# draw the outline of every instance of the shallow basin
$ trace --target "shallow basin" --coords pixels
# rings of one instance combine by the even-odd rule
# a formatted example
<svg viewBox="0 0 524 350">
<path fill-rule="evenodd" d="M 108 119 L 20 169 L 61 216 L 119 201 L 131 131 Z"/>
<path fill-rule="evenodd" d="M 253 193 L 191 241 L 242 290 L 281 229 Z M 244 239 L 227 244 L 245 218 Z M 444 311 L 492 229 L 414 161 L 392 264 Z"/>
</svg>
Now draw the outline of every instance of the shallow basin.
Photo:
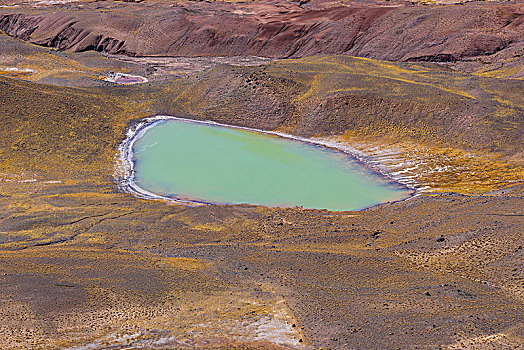
<svg viewBox="0 0 524 350">
<path fill-rule="evenodd" d="M 282 207 L 299 206 L 306 208 L 337 210 L 350 210 L 361 209 L 388 201 L 400 200 L 409 196 L 412 191 L 371 169 L 347 153 L 311 143 L 245 129 L 177 119 L 170 119 L 151 123 L 141 130 L 130 144 L 133 163 L 132 187 L 136 191 L 174 199 L 203 203 L 243 203 Z"/>
</svg>

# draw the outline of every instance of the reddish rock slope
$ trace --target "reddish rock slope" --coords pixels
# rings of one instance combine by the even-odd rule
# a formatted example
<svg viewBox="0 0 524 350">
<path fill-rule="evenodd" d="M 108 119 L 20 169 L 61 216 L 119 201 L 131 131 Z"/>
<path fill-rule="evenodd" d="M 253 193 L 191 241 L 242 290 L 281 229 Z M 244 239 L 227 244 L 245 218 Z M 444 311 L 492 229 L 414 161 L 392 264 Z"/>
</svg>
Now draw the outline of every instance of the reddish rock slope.
<svg viewBox="0 0 524 350">
<path fill-rule="evenodd" d="M 277 58 L 300 57 L 318 54 L 343 54 L 389 60 L 451 61 L 492 54 L 509 48 L 522 47 L 524 40 L 524 4 L 499 5 L 487 3 L 445 6 L 386 6 L 381 4 L 326 7 L 305 9 L 293 3 L 263 3 L 245 4 L 190 2 L 172 4 L 152 3 L 130 4 L 101 2 L 88 4 L 81 8 L 74 5 L 25 11 L 15 9 L 7 10 L 0 17 L 0 29 L 8 34 L 37 44 L 65 50 L 81 51 L 90 50 L 137 56 L 223 56 L 252 55 Z"/>
</svg>

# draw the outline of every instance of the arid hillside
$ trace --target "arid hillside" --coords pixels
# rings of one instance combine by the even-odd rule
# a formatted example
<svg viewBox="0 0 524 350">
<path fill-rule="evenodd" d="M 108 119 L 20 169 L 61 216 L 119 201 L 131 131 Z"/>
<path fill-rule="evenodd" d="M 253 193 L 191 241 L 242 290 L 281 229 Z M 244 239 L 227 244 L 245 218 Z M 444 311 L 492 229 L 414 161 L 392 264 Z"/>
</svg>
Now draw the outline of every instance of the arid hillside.
<svg viewBox="0 0 524 350">
<path fill-rule="evenodd" d="M 71 157 L 81 167 L 90 166 L 94 162 L 111 160 L 129 122 L 141 117 L 164 114 L 200 119 L 208 119 L 230 124 L 284 132 L 307 137 L 336 138 L 354 147 L 376 144 L 386 148 L 392 145 L 401 155 L 416 151 L 430 164 L 416 171 L 420 183 L 432 183 L 431 187 L 448 188 L 460 183 L 461 190 L 487 190 L 514 183 L 522 173 L 523 127 L 522 80 L 484 78 L 453 72 L 428 63 L 396 63 L 341 56 L 286 60 L 253 67 L 219 65 L 196 76 L 126 87 L 105 86 L 89 89 L 79 89 L 45 85 L 34 85 L 14 80 L 6 80 L 0 93 L 7 102 L 0 106 L 5 121 L 1 148 L 31 151 L 35 156 L 20 160 L 20 164 L 29 162 L 38 168 Z M 46 162 L 41 162 L 42 152 L 52 157 Z M 449 168 L 436 174 L 431 168 Z M 58 138 L 51 136 L 63 131 L 64 135 Z M 76 111 L 81 109 L 88 111 L 80 115 Z M 107 168 L 107 175 L 113 174 L 111 168 Z M 57 171 L 71 170 L 55 167 Z M 52 124 L 51 132 L 45 131 Z"/>
<path fill-rule="evenodd" d="M 343 6 L 312 2 L 304 5 L 292 2 L 266 2 L 243 3 L 211 2 L 175 2 L 147 1 L 142 3 L 126 4 L 115 2 L 75 2 L 57 6 L 24 9 L 0 9 L 0 30 L 12 36 L 38 44 L 62 50 L 84 51 L 89 50 L 135 56 L 243 56 L 248 55 L 278 58 L 302 57 L 320 54 L 343 54 L 385 60 L 451 62 L 466 60 L 471 61 L 481 60 L 492 68 L 500 69 L 494 63 L 513 66 L 519 60 L 518 68 L 522 66 L 521 56 L 524 45 L 524 6 L 518 3 L 502 4 L 471 3 L 441 6 L 416 6 L 403 3 L 365 2 L 353 2 Z M 520 76 L 518 69 L 512 75 Z"/>
<path fill-rule="evenodd" d="M 417 346 L 421 348 L 519 348 L 523 343 L 524 314 L 521 265 L 524 257 L 522 246 L 522 187 L 476 195 L 424 194 L 407 201 L 388 203 L 364 211 L 335 213 L 297 208 L 283 209 L 241 205 L 190 207 L 140 199 L 118 191 L 113 181 L 116 148 L 131 121 L 161 111 L 179 111 L 183 116 L 204 117 L 239 124 L 316 133 L 315 129 L 300 129 L 301 108 L 323 100 L 326 90 L 300 73 L 300 69 L 312 70 L 316 61 L 289 62 L 268 65 L 265 77 L 258 69 L 222 66 L 195 78 L 130 87 L 67 88 L 0 78 L 0 105 L 2 118 L 0 168 L 0 293 L 1 347 L 8 349 L 51 349 L 87 345 L 100 349 L 130 345 L 138 349 L 167 348 L 238 349 L 380 348 Z M 219 95 L 212 86 L 223 86 L 227 83 L 255 100 L 235 99 L 241 118 L 236 119 L 225 107 L 233 108 L 225 90 Z M 282 113 L 263 119 L 247 113 L 252 103 Z M 440 185 L 454 181 L 457 191 L 469 186 L 467 179 L 456 174 L 442 179 Z M 360 60 L 331 57 L 331 64 L 347 64 L 356 69 Z M 507 169 L 484 169 L 487 177 L 507 176 Z M 319 118 L 319 134 L 339 133 Z M 383 69 L 382 63 L 364 61 L 367 69 Z M 375 129 L 372 118 L 368 128 L 361 128 L 362 138 Z M 326 65 L 314 68 L 318 76 L 327 76 Z M 439 124 L 428 124 L 428 130 L 441 131 Z M 405 98 L 399 93 L 391 98 L 399 104 Z M 351 120 L 350 114 L 338 114 L 341 120 Z M 446 155 L 456 158 L 460 149 Z M 473 176 L 473 169 L 463 174 Z"/>
</svg>

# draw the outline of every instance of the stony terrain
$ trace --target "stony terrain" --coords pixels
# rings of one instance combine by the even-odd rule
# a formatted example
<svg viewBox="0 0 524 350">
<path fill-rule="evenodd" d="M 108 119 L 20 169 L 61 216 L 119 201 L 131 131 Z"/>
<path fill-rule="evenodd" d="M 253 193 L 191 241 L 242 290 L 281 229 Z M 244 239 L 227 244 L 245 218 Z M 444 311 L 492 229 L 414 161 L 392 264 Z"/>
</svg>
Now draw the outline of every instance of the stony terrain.
<svg viewBox="0 0 524 350">
<path fill-rule="evenodd" d="M 369 1 L 335 6 L 327 2 L 277 3 L 169 3 L 145 1 L 141 3 L 79 2 L 48 6 L 17 2 L 18 7 L 1 7 L 3 32 L 51 47 L 36 46 L 5 35 L 0 36 L 0 325 L 0 349 L 189 349 L 518 349 L 524 347 L 524 189 L 523 185 L 524 83 L 520 75 L 521 3 L 471 3 L 441 6 Z M 417 197 L 360 211 L 344 212 L 237 205 L 189 207 L 161 201 L 142 200 L 120 191 L 115 181 L 117 148 L 131 124 L 159 113 L 279 131 L 339 144 L 390 176 L 422 190 Z M 75 53 L 70 34 L 51 44 L 51 36 L 78 30 L 123 41 L 128 54 L 142 55 L 138 48 L 162 52 L 173 56 L 224 55 L 228 58 L 108 56 L 89 50 Z M 418 30 L 405 35 L 412 43 L 391 37 L 384 22 L 403 26 L 410 21 L 394 19 L 420 12 L 420 25 L 439 17 L 446 24 L 429 30 L 434 36 L 444 35 L 447 44 L 428 47 Z M 151 31 L 174 26 L 170 14 L 188 19 L 195 54 L 181 52 L 182 44 L 168 51 Z M 238 17 L 243 19 L 233 53 L 224 53 L 228 39 L 219 35 L 213 47 L 198 39 L 204 27 L 227 31 L 224 23 Z M 334 53 L 370 56 L 356 47 L 396 62 L 326 53 L 338 44 L 333 40 L 324 52 L 315 40 L 340 39 L 337 29 L 347 33 L 361 25 L 351 50 Z M 276 18 L 287 26 L 257 52 L 241 51 L 250 29 L 262 33 Z M 484 35 L 480 24 L 491 27 L 488 34 L 507 42 L 496 52 L 463 50 L 471 35 Z M 99 80 L 111 70 L 150 77 L 150 82 L 126 87 Z M 242 55 L 290 56 L 286 43 L 304 41 L 292 59 L 268 60 Z M 412 62 L 410 54 L 438 61 L 441 53 L 454 54 L 457 62 Z M 312 37 L 307 18 L 319 26 Z M 67 19 L 60 28 L 50 25 L 58 18 Z M 22 28 L 38 27 L 23 37 Z M 289 40 L 298 25 L 304 30 Z M 487 73 L 484 66 L 500 67 Z M 166 21 L 147 19 L 163 15 Z M 182 37 L 173 34 L 170 44 Z M 115 52 L 100 46 L 99 51 Z"/>
</svg>

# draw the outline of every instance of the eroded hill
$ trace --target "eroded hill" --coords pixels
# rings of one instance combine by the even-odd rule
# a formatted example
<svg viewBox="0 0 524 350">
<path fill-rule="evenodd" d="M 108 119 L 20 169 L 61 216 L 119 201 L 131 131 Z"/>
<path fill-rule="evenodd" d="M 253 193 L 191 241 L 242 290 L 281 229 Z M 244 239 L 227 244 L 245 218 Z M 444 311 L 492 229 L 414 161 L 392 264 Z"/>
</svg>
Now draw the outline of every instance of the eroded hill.
<svg viewBox="0 0 524 350">
<path fill-rule="evenodd" d="M 251 3 L 209 2 L 177 2 L 147 1 L 142 3 L 126 4 L 115 2 L 74 2 L 59 6 L 29 8 L 24 10 L 4 8 L 0 13 L 0 30 L 10 35 L 33 43 L 63 50 L 84 51 L 89 50 L 134 56 L 242 56 L 250 55 L 278 58 L 295 58 L 321 54 L 329 55 L 341 54 L 385 60 L 449 62 L 468 61 L 467 65 L 456 66 L 464 70 L 487 71 L 504 69 L 506 76 L 521 77 L 524 24 L 523 4 L 474 3 L 440 6 L 415 6 L 406 3 L 360 2 L 333 4 L 322 2 L 301 3 L 289 2 L 255 2 Z"/>
</svg>

